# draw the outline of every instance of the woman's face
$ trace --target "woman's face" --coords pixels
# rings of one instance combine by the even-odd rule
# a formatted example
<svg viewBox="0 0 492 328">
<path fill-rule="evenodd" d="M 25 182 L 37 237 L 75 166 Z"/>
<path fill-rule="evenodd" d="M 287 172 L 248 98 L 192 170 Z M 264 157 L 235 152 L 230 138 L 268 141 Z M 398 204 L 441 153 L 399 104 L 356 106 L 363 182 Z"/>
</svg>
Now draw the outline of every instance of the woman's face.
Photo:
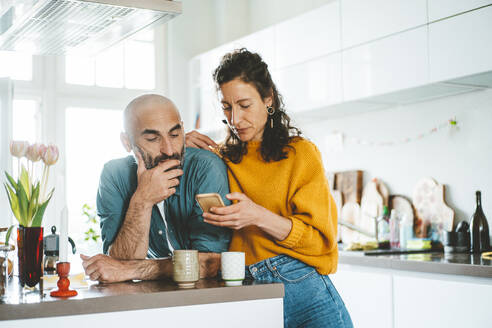
<svg viewBox="0 0 492 328">
<path fill-rule="evenodd" d="M 244 82 L 239 79 L 235 79 L 220 85 L 221 102 L 223 107 L 223 111 L 230 125 L 237 131 L 237 135 L 242 142 L 257 141 L 262 141 L 263 133 L 268 117 L 267 110 L 267 106 L 271 106 L 273 98 L 269 97 L 263 100 L 253 84 Z"/>
</svg>

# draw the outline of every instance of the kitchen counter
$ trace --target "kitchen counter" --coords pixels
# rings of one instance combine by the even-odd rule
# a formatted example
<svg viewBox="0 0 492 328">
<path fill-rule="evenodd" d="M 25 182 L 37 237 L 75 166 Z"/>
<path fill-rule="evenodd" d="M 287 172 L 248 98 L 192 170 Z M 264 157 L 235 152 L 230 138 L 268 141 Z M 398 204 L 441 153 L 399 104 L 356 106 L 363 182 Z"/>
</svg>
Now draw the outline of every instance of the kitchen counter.
<svg viewBox="0 0 492 328">
<path fill-rule="evenodd" d="M 430 253 L 403 254 L 395 255 L 366 255 L 361 251 L 340 251 L 339 256 L 339 264 L 346 264 L 409 271 L 468 276 L 492 278 L 492 261 L 483 259 L 478 255 L 455 253 L 457 254 L 448 254 L 436 252 Z"/>
<path fill-rule="evenodd" d="M 244 281 L 242 286 L 234 287 L 225 287 L 223 281 L 208 279 L 201 279 L 193 289 L 179 289 L 174 282 L 168 280 L 128 282 L 109 284 L 90 284 L 88 288 L 77 289 L 78 296 L 67 299 L 54 298 L 49 295 L 49 291 L 24 295 L 19 291 L 19 287 L 16 277 L 9 287 L 9 298 L 0 302 L 0 320 L 12 320 L 68 316 L 149 309 L 157 309 L 208 304 L 276 299 L 282 299 L 284 294 L 284 288 L 282 284 L 263 284 L 256 282 Z"/>
</svg>

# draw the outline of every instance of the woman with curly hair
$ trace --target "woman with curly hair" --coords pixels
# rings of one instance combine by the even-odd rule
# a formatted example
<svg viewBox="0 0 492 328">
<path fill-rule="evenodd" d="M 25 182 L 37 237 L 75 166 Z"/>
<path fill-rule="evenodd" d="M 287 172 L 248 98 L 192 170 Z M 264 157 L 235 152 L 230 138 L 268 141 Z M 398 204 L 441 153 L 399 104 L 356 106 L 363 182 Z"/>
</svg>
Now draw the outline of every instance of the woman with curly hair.
<svg viewBox="0 0 492 328">
<path fill-rule="evenodd" d="M 229 129 L 227 138 L 218 150 L 229 169 L 229 181 L 231 192 L 226 197 L 235 203 L 227 207 L 213 208 L 203 215 L 205 222 L 214 225 L 234 229 L 229 251 L 241 251 L 246 253 L 246 276 L 259 281 L 282 282 L 285 288 L 284 307 L 284 327 L 352 327 L 352 322 L 343 302 L 328 276 L 336 271 L 338 259 L 336 236 L 337 228 L 337 210 L 326 180 L 320 152 L 313 143 L 301 137 L 301 132 L 291 125 L 289 116 L 285 112 L 281 98 L 265 63 L 258 54 L 240 49 L 225 55 L 213 75 Z M 188 136 L 187 144 L 194 146 L 212 143 L 204 136 L 192 131 Z"/>
</svg>

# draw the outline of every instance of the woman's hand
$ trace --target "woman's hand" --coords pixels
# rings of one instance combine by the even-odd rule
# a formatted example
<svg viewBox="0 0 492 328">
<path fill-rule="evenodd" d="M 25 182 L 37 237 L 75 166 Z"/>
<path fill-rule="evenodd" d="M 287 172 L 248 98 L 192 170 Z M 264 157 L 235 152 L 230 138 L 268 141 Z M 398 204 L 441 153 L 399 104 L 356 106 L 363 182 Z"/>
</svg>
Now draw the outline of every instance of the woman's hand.
<svg viewBox="0 0 492 328">
<path fill-rule="evenodd" d="M 232 205 L 221 207 L 212 207 L 209 212 L 203 213 L 204 221 L 207 223 L 218 226 L 232 228 L 230 229 L 238 230 L 247 226 L 254 225 L 258 225 L 259 221 L 265 216 L 268 211 L 263 207 L 257 204 L 250 199 L 243 193 L 232 193 L 225 196 L 230 200 L 237 200 L 238 202 Z"/>
<path fill-rule="evenodd" d="M 195 130 L 192 131 L 187 133 L 186 132 L 185 141 L 187 147 L 199 148 L 211 151 L 211 148 L 215 148 L 218 146 L 212 139 L 207 136 L 200 133 Z"/>
</svg>

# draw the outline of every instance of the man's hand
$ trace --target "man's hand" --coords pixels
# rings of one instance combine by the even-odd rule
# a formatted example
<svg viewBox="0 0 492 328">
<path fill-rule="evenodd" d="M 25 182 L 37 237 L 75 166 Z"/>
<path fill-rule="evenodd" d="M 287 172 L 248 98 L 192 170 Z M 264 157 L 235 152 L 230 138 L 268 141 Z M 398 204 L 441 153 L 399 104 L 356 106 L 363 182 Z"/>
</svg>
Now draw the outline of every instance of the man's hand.
<svg viewBox="0 0 492 328">
<path fill-rule="evenodd" d="M 84 261 L 82 262 L 86 275 L 90 276 L 90 280 L 106 283 L 119 282 L 133 279 L 133 268 L 130 266 L 128 261 L 118 260 L 103 254 L 99 254 L 91 257 L 81 254 L 80 258 Z"/>
<path fill-rule="evenodd" d="M 212 139 L 207 136 L 200 133 L 195 130 L 192 131 L 187 133 L 186 134 L 185 138 L 186 146 L 188 147 L 199 148 L 211 151 L 214 148 L 218 147 L 218 146 Z"/>
<path fill-rule="evenodd" d="M 200 274 L 200 278 L 211 278 L 216 277 L 221 264 L 220 259 L 221 258 L 219 253 L 199 253 Z"/>
<path fill-rule="evenodd" d="M 181 163 L 177 160 L 167 160 L 158 164 L 157 166 L 151 169 L 147 170 L 141 156 L 137 151 L 136 155 L 138 162 L 137 176 L 138 178 L 138 185 L 133 197 L 138 201 L 143 203 L 150 207 L 166 199 L 176 192 L 175 187 L 180 184 L 178 177 L 182 175 L 183 171 L 180 169 L 170 169 L 179 165 Z"/>
</svg>

